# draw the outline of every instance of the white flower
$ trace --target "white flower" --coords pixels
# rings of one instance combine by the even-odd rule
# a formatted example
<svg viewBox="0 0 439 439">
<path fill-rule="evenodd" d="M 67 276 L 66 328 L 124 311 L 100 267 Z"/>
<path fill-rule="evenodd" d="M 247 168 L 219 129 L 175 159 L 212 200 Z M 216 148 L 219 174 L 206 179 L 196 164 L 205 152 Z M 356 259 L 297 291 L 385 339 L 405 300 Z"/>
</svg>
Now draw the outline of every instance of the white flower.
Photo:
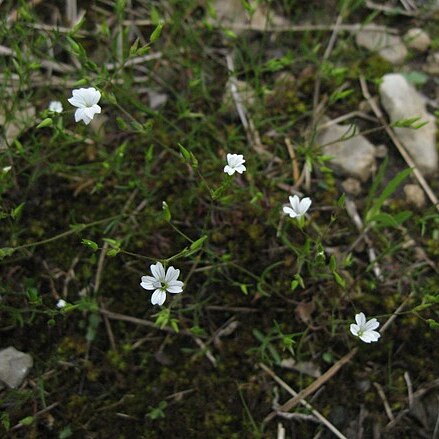
<svg viewBox="0 0 439 439">
<path fill-rule="evenodd" d="M 300 200 L 298 196 L 294 195 L 295 196 L 289 196 L 290 206 L 283 206 L 283 212 L 288 215 L 292 218 L 298 218 L 304 215 L 307 211 L 312 203 L 311 199 L 307 197 Z"/>
<path fill-rule="evenodd" d="M 99 102 L 101 95 L 99 91 L 92 87 L 88 88 L 82 88 L 72 91 L 73 97 L 68 100 L 72 105 L 79 108 L 75 112 L 75 121 L 77 122 L 83 120 L 86 125 L 90 123 L 96 113 L 101 113 L 101 107 L 97 103 Z"/>
<path fill-rule="evenodd" d="M 153 276 L 142 276 L 141 281 L 141 287 L 147 290 L 155 290 L 151 298 L 151 303 L 161 305 L 165 302 L 166 296 L 166 291 L 173 294 L 181 293 L 183 290 L 183 282 L 178 280 L 180 270 L 170 266 L 165 273 L 163 265 L 159 262 L 150 266 L 151 271 Z"/>
<path fill-rule="evenodd" d="M 63 109 L 62 103 L 59 101 L 51 101 L 48 107 L 49 111 L 58 113 L 62 113 Z"/>
<path fill-rule="evenodd" d="M 374 318 L 366 322 L 366 317 L 364 313 L 360 313 L 355 315 L 356 324 L 350 324 L 350 330 L 353 335 L 357 336 L 366 343 L 376 342 L 380 338 L 381 334 L 373 330 L 379 327 L 379 322 Z"/>
<path fill-rule="evenodd" d="M 236 172 L 235 171 L 241 174 L 245 171 L 246 171 L 246 167 L 242 164 L 246 162 L 245 161 L 243 157 L 243 155 L 233 154 L 227 154 L 227 164 L 224 168 L 224 172 L 228 174 L 228 175 L 232 175 Z"/>
<path fill-rule="evenodd" d="M 64 308 L 67 304 L 67 302 L 65 300 L 61 299 L 57 301 L 56 307 L 60 309 Z"/>
</svg>

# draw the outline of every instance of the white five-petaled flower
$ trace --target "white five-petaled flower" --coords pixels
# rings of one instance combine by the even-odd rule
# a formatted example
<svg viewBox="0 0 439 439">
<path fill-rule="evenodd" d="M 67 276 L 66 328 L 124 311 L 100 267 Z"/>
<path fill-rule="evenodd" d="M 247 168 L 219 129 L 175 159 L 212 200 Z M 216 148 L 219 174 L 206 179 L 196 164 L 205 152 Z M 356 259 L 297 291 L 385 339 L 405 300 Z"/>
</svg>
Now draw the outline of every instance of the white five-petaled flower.
<svg viewBox="0 0 439 439">
<path fill-rule="evenodd" d="M 165 273 L 163 265 L 159 262 L 150 266 L 151 271 L 153 276 L 142 276 L 141 281 L 141 287 L 147 290 L 155 290 L 151 298 L 151 303 L 161 305 L 165 302 L 167 292 L 174 294 L 181 293 L 183 290 L 183 282 L 178 280 L 180 270 L 170 266 Z"/>
<path fill-rule="evenodd" d="M 64 308 L 67 304 L 67 302 L 65 300 L 61 299 L 57 301 L 56 307 L 60 309 Z"/>
<path fill-rule="evenodd" d="M 101 97 L 101 93 L 93 87 L 83 88 L 77 89 L 72 91 L 72 98 L 67 100 L 74 106 L 79 108 L 75 112 L 75 121 L 78 122 L 82 119 L 87 126 L 90 123 L 96 113 L 101 113 L 101 107 L 97 105 Z"/>
<path fill-rule="evenodd" d="M 298 196 L 294 195 L 295 196 L 289 196 L 290 206 L 283 206 L 283 212 L 288 215 L 292 218 L 298 218 L 303 216 L 307 211 L 311 205 L 312 202 L 310 198 L 307 197 L 300 200 Z"/>
<path fill-rule="evenodd" d="M 49 111 L 57 113 L 62 113 L 63 109 L 62 103 L 59 101 L 51 101 L 48 107 Z"/>
<path fill-rule="evenodd" d="M 224 168 L 224 172 L 228 174 L 228 175 L 232 175 L 236 172 L 235 171 L 241 174 L 245 171 L 246 171 L 246 167 L 244 166 L 245 160 L 242 155 L 234 154 L 227 154 L 227 164 Z"/>
<path fill-rule="evenodd" d="M 366 322 L 366 317 L 364 313 L 360 313 L 355 315 L 356 324 L 350 324 L 350 330 L 353 335 L 357 336 L 366 343 L 376 342 L 380 338 L 381 334 L 373 330 L 378 328 L 379 322 L 374 318 Z"/>
</svg>

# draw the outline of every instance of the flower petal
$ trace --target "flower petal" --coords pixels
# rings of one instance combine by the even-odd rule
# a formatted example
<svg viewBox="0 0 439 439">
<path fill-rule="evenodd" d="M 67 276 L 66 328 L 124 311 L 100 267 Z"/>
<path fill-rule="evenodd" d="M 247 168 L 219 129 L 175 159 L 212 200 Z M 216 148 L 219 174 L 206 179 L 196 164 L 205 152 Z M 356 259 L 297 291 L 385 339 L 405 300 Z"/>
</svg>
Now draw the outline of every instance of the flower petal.
<svg viewBox="0 0 439 439">
<path fill-rule="evenodd" d="M 76 97 L 73 97 L 68 99 L 68 102 L 72 105 L 79 108 L 84 108 L 85 106 L 83 102 Z"/>
<path fill-rule="evenodd" d="M 241 174 L 245 171 L 246 171 L 246 167 L 243 165 L 239 165 L 235 168 L 238 173 Z"/>
<path fill-rule="evenodd" d="M 376 342 L 381 336 L 381 334 L 379 332 L 375 331 L 367 331 L 365 333 L 372 342 Z"/>
<path fill-rule="evenodd" d="M 294 197 L 289 197 L 290 202 L 293 210 L 298 214 L 300 213 L 300 200 L 298 196 L 296 195 L 292 196 Z"/>
<path fill-rule="evenodd" d="M 362 312 L 355 315 L 355 320 L 357 324 L 361 327 L 363 327 L 364 326 L 366 322 L 366 318 L 364 312 L 363 314 Z"/>
<path fill-rule="evenodd" d="M 75 115 L 74 115 L 76 123 L 82 120 L 83 120 L 86 125 L 88 125 L 89 124 L 91 120 L 85 112 L 86 108 L 79 108 L 75 111 Z"/>
<path fill-rule="evenodd" d="M 301 213 L 304 214 L 309 208 L 312 202 L 310 198 L 307 197 L 303 199 L 300 202 L 299 208 Z"/>
<path fill-rule="evenodd" d="M 141 281 L 141 287 L 147 290 L 153 290 L 160 287 L 161 286 L 160 282 L 155 279 L 154 277 L 148 276 L 142 276 Z"/>
<path fill-rule="evenodd" d="M 162 264 L 160 263 L 162 262 L 157 262 L 156 264 L 152 264 L 150 267 L 152 273 L 154 277 L 155 278 L 160 281 L 163 282 L 165 281 L 165 272 Z"/>
<path fill-rule="evenodd" d="M 297 217 L 297 213 L 290 207 L 286 206 L 283 207 L 283 211 L 286 215 L 287 214 L 292 218 L 293 218 Z"/>
<path fill-rule="evenodd" d="M 171 282 L 176 280 L 179 277 L 180 271 L 179 269 L 176 269 L 172 266 L 170 266 L 167 270 L 165 278 L 166 283 L 170 284 Z"/>
<path fill-rule="evenodd" d="M 169 293 L 176 294 L 181 293 L 183 290 L 183 285 L 184 285 L 182 281 L 173 281 L 172 283 L 168 284 L 167 290 Z"/>
<path fill-rule="evenodd" d="M 367 331 L 371 331 L 379 327 L 380 323 L 377 321 L 378 320 L 374 318 L 370 320 L 364 325 L 364 330 Z"/>
<path fill-rule="evenodd" d="M 364 342 L 367 343 L 371 343 L 372 341 L 372 339 L 370 337 L 368 332 L 366 332 L 362 334 L 358 337 Z"/>
<path fill-rule="evenodd" d="M 350 326 L 350 330 L 353 335 L 358 336 L 358 331 L 359 333 L 360 328 L 359 326 L 355 324 L 351 324 Z"/>
<path fill-rule="evenodd" d="M 154 291 L 151 298 L 151 302 L 153 305 L 157 305 L 155 304 L 162 306 L 166 299 L 166 294 L 163 290 L 159 289 L 158 289 Z"/>
<path fill-rule="evenodd" d="M 224 172 L 231 176 L 232 175 L 234 174 L 235 170 L 235 169 L 232 168 L 228 165 L 227 164 L 224 168 Z"/>
</svg>

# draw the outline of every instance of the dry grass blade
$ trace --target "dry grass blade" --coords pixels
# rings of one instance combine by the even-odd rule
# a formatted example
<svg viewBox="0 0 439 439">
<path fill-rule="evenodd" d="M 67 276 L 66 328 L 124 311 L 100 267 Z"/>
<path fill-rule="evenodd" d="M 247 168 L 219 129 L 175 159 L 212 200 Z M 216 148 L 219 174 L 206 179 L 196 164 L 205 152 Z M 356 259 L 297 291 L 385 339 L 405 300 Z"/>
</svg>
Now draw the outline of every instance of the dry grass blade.
<svg viewBox="0 0 439 439">
<path fill-rule="evenodd" d="M 342 433 L 319 412 L 313 408 L 310 404 L 301 397 L 298 401 L 301 404 L 311 411 L 313 415 L 333 433 L 337 437 L 341 439 L 348 439 Z M 259 367 L 267 373 L 283 388 L 295 398 L 299 398 L 302 392 L 298 394 L 269 368 L 260 362 Z M 271 414 L 265 418 L 264 422 L 268 422 L 271 418 L 272 420 Z M 273 412 L 274 416 L 276 415 L 276 412 Z M 282 410 L 283 406 L 278 410 Z"/>
<path fill-rule="evenodd" d="M 329 369 L 320 377 L 316 379 L 313 383 L 296 395 L 280 407 L 279 410 L 284 411 L 289 411 L 297 405 L 304 399 L 313 393 L 325 383 L 329 380 L 346 364 L 354 357 L 358 350 L 359 349 L 355 348 L 343 357 Z M 276 416 L 276 412 L 271 412 L 264 420 L 264 422 L 268 422 Z"/>
<path fill-rule="evenodd" d="M 358 230 L 361 234 L 360 236 L 366 243 L 368 247 L 368 254 L 370 262 L 372 266 L 373 271 L 378 280 L 383 280 L 382 270 L 378 264 L 377 259 L 376 252 L 373 246 L 372 242 L 364 229 L 364 226 L 355 204 L 350 198 L 346 198 L 345 202 L 346 210 L 349 215 L 356 226 Z M 357 242 L 356 240 L 355 246 Z"/>
</svg>

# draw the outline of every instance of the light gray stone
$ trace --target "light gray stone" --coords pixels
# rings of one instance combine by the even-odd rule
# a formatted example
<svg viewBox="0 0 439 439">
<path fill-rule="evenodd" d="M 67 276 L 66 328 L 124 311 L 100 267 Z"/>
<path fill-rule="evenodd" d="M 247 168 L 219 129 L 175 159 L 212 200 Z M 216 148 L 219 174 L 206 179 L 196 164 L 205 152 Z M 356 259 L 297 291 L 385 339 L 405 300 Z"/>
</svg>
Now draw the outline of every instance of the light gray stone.
<svg viewBox="0 0 439 439">
<path fill-rule="evenodd" d="M 357 196 L 361 193 L 362 190 L 360 181 L 354 178 L 350 177 L 348 178 L 342 182 L 342 187 L 345 192 L 350 195 Z"/>
<path fill-rule="evenodd" d="M 421 208 L 425 206 L 426 201 L 425 194 L 421 187 L 419 185 L 413 184 L 408 184 L 403 187 L 407 202 L 413 205 L 418 208 Z"/>
<path fill-rule="evenodd" d="M 408 52 L 407 49 L 399 36 L 395 35 L 391 35 L 381 30 L 361 30 L 356 35 L 356 42 L 358 46 L 364 47 L 369 50 L 378 52 L 381 57 L 393 64 L 401 64 L 403 63 Z"/>
<path fill-rule="evenodd" d="M 7 385 L 9 388 L 18 388 L 29 372 L 33 364 L 33 360 L 30 355 L 19 351 L 13 347 L 9 347 L 0 351 L 0 381 Z"/>
<path fill-rule="evenodd" d="M 394 127 L 396 136 L 406 148 L 412 157 L 415 163 L 424 174 L 430 175 L 436 172 L 438 168 L 438 155 L 436 147 L 436 130 L 435 117 L 426 111 L 425 102 L 425 98 L 400 74 L 388 74 L 384 76 L 379 89 L 381 101 L 384 108 L 388 114 L 392 123 L 402 120 L 419 117 L 421 121 L 429 122 L 419 129 Z"/>
<path fill-rule="evenodd" d="M 433 53 L 432 53 L 428 56 L 427 61 L 423 68 L 423 70 L 432 75 L 439 75 L 439 52 L 435 52 Z"/>
<path fill-rule="evenodd" d="M 272 11 L 263 5 L 255 2 L 253 10 L 251 14 L 245 8 L 241 0 L 214 0 L 212 3 L 213 10 L 215 11 L 215 17 L 209 17 L 209 21 L 215 25 L 232 26 L 235 33 L 242 34 L 248 26 L 255 30 L 263 31 L 267 26 L 286 26 L 289 24 L 288 20 Z"/>
<path fill-rule="evenodd" d="M 369 177 L 372 171 L 376 169 L 375 152 L 375 148 L 373 144 L 367 140 L 364 136 L 356 134 L 359 130 L 354 126 L 342 125 L 334 124 L 323 130 L 317 137 L 317 142 L 322 146 L 324 154 L 333 157 L 328 163 L 334 170 L 342 175 L 351 176 L 359 179 L 365 182 Z M 355 137 L 349 137 L 354 133 Z"/>
<path fill-rule="evenodd" d="M 420 52 L 424 52 L 427 51 L 431 43 L 430 37 L 423 29 L 419 28 L 411 28 L 406 32 L 404 39 L 409 48 L 415 49 Z"/>
</svg>

